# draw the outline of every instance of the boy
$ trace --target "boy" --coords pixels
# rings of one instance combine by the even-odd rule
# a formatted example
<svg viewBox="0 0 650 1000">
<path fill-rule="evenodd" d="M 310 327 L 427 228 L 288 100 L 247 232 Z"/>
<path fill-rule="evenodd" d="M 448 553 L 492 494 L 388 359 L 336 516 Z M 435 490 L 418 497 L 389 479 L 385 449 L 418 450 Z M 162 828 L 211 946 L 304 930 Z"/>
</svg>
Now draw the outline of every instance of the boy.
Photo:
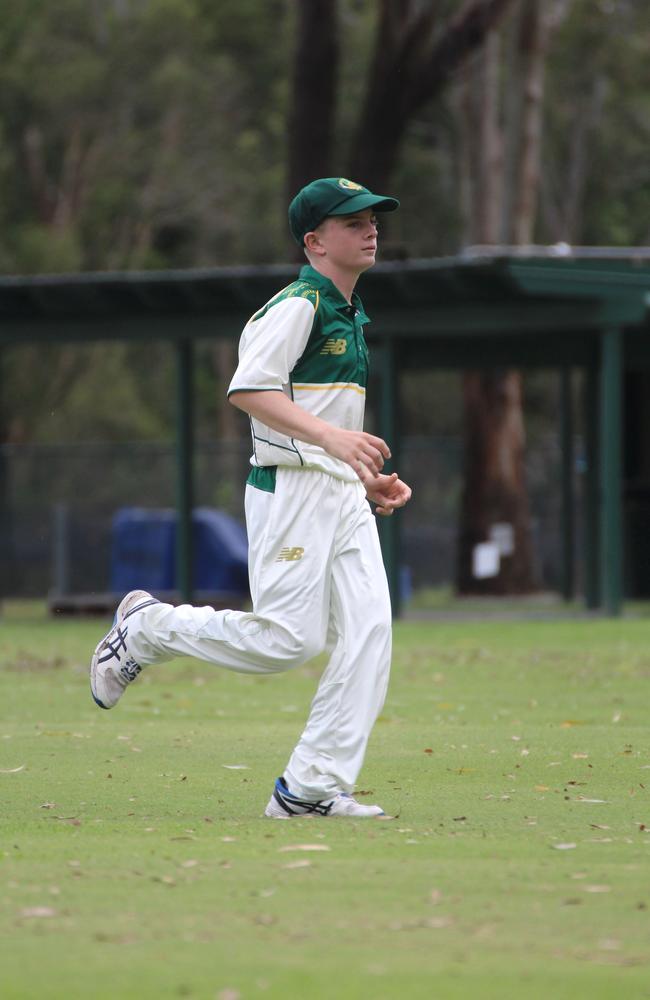
<svg viewBox="0 0 650 1000">
<path fill-rule="evenodd" d="M 239 672 L 274 673 L 302 664 L 327 647 L 331 654 L 314 699 L 307 724 L 264 812 L 268 818 L 286 818 L 308 814 L 365 818 L 385 815 L 381 807 L 362 805 L 352 795 L 371 730 L 385 698 L 391 657 L 391 608 L 376 526 L 367 500 L 374 501 L 378 514 L 388 516 L 407 502 L 412 491 L 394 474 L 385 476 L 381 470 L 391 451 L 383 440 L 362 431 L 369 359 L 362 328 L 368 319 L 354 288 L 360 275 L 374 264 L 377 247 L 376 213 L 395 210 L 399 204 L 344 178 L 323 178 L 306 185 L 290 203 L 289 228 L 309 259 L 298 279 L 280 292 L 247 322 L 240 341 L 239 363 L 228 391 L 230 401 L 250 416 L 254 452 L 245 500 L 253 613 L 165 605 L 140 590 L 126 595 L 117 610 L 114 627 L 98 645 L 91 663 L 91 691 L 98 706 L 111 709 L 144 666 L 187 654 Z"/>
</svg>

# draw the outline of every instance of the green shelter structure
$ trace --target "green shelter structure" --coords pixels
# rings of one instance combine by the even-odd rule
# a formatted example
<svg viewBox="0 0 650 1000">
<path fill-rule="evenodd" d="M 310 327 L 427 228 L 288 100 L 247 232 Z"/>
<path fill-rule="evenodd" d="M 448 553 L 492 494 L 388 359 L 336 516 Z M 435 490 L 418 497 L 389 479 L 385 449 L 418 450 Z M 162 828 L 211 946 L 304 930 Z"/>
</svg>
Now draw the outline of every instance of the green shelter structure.
<svg viewBox="0 0 650 1000">
<path fill-rule="evenodd" d="M 571 598 L 574 589 L 573 454 L 574 373 L 582 372 L 586 464 L 580 548 L 586 606 L 615 616 L 622 609 L 627 539 L 632 538 L 633 573 L 650 578 L 650 250 L 639 249 L 557 248 L 474 248 L 460 257 L 380 263 L 361 279 L 359 290 L 372 321 L 366 329 L 372 355 L 377 430 L 399 455 L 398 384 L 400 373 L 410 370 L 517 368 L 556 369 L 563 385 L 561 422 L 564 595 Z M 0 350 L 36 342 L 169 341 L 175 345 L 177 393 L 178 590 L 185 599 L 192 599 L 191 515 L 193 504 L 193 342 L 216 336 L 238 337 L 248 317 L 297 273 L 293 265 L 158 272 L 90 273 L 27 277 L 0 277 Z M 399 599 L 399 517 L 380 519 L 385 557 L 397 610 Z M 0 506 L 3 472 L 0 458 Z"/>
</svg>

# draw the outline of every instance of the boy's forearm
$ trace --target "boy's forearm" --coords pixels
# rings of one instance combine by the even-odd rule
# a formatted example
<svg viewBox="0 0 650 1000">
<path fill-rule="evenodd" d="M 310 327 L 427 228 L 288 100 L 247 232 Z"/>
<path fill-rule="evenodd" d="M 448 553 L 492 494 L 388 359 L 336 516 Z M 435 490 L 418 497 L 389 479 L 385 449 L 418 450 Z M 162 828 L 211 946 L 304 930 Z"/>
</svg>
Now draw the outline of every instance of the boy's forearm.
<svg viewBox="0 0 650 1000">
<path fill-rule="evenodd" d="M 390 453 L 388 446 L 382 439 L 362 431 L 355 431 L 339 428 L 304 410 L 280 391 L 270 390 L 232 392 L 228 398 L 233 404 L 258 420 L 280 433 L 306 443 L 320 447 L 330 455 L 350 465 L 364 484 L 378 475 Z"/>
<path fill-rule="evenodd" d="M 281 391 L 270 390 L 236 392 L 231 393 L 229 400 L 233 405 L 280 433 L 297 439 L 305 443 L 323 447 L 325 435 L 330 428 L 328 423 L 301 408 Z"/>
</svg>

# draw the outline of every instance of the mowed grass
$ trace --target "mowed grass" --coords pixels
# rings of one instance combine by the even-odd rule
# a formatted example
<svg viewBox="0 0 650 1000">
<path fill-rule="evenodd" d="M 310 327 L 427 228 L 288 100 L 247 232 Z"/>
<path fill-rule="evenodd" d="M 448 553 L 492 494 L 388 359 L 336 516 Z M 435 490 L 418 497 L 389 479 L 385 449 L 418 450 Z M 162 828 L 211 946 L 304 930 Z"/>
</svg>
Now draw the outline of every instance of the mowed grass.
<svg viewBox="0 0 650 1000">
<path fill-rule="evenodd" d="M 398 818 L 389 821 L 263 820 L 261 814 L 304 721 L 322 663 L 286 675 L 256 680 L 184 659 L 146 671 L 115 710 L 102 713 L 90 700 L 87 676 L 88 653 L 108 623 L 102 621 L 53 621 L 7 615 L 0 623 L 0 996 L 11 998 L 324 998 L 495 998 L 650 998 L 650 737 L 649 732 L 650 620 L 483 623 L 403 623 L 396 626 L 393 676 L 388 700 L 374 733 L 359 788 L 362 801 L 379 802 Z"/>
</svg>

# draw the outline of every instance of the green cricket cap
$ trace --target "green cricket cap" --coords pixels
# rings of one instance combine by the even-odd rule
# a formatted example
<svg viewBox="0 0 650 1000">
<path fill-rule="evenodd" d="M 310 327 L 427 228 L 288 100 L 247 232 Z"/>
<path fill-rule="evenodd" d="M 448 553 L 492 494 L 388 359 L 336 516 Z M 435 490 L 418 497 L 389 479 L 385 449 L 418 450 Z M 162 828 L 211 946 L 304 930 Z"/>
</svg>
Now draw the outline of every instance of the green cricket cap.
<svg viewBox="0 0 650 1000">
<path fill-rule="evenodd" d="M 399 201 L 394 198 L 374 194 L 361 185 L 347 179 L 334 177 L 318 179 L 303 187 L 291 202 L 288 212 L 290 230 L 297 243 L 302 245 L 306 234 L 312 231 L 327 217 L 353 214 L 367 208 L 374 208 L 377 212 L 394 211 L 399 207 Z"/>
</svg>

